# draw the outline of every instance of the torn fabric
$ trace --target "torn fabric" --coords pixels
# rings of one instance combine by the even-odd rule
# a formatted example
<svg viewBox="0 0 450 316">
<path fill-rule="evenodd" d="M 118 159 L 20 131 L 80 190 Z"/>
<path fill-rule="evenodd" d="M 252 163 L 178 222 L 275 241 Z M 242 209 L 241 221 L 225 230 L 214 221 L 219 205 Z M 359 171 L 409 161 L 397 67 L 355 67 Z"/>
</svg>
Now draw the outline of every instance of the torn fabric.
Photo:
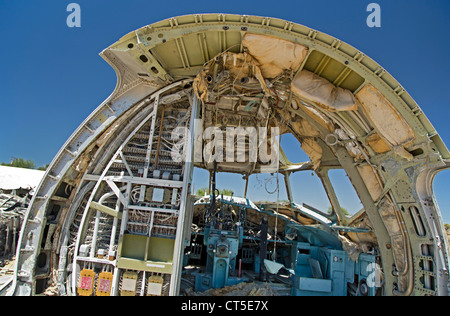
<svg viewBox="0 0 450 316">
<path fill-rule="evenodd" d="M 413 159 L 412 155 L 407 152 L 404 147 L 409 145 L 415 137 L 414 132 L 408 124 L 401 116 L 388 99 L 381 94 L 376 88 L 369 84 L 366 84 L 356 95 L 356 96 L 360 103 L 363 110 L 378 132 L 379 136 L 381 136 L 397 154 L 407 159 Z M 383 151 L 386 149 L 382 147 L 378 150 Z"/>
<path fill-rule="evenodd" d="M 308 156 L 313 164 L 313 168 L 316 169 L 320 166 L 322 156 L 323 152 L 322 147 L 312 138 L 305 138 L 301 140 L 301 147 L 303 150 Z"/>
<path fill-rule="evenodd" d="M 262 74 L 265 78 L 274 78 L 278 76 L 285 70 L 291 70 L 295 71 L 299 68 L 306 56 L 308 51 L 308 47 L 285 40 L 264 35 L 247 33 L 242 40 L 242 44 L 247 50 L 257 61 L 261 70 Z"/>
<path fill-rule="evenodd" d="M 291 87 L 292 91 L 299 97 L 303 99 L 309 100 L 319 107 L 332 112 L 357 110 L 356 102 L 353 93 L 349 90 L 337 87 L 324 78 L 321 77 L 307 70 L 303 70 L 292 80 Z"/>
<path fill-rule="evenodd" d="M 370 165 L 366 164 L 362 165 L 357 166 L 358 171 L 362 178 L 370 194 L 372 199 L 375 203 L 378 199 L 381 195 L 382 191 L 382 187 L 375 173 L 376 172 Z"/>
<path fill-rule="evenodd" d="M 365 141 L 367 145 L 368 145 L 378 154 L 385 153 L 390 151 L 390 147 L 388 145 L 378 134 L 374 133 L 367 137 Z"/>
</svg>

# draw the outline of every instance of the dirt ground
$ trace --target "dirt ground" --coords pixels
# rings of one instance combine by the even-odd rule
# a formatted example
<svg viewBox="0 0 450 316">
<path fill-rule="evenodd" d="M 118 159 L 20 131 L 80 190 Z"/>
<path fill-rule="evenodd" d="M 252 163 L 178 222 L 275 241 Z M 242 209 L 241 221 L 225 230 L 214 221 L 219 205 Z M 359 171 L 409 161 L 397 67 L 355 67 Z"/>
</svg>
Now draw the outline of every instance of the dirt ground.
<svg viewBox="0 0 450 316">
<path fill-rule="evenodd" d="M 230 286 L 225 287 L 220 289 L 210 289 L 206 291 L 202 292 L 193 292 L 187 293 L 191 296 L 277 296 L 278 294 L 275 290 L 271 288 L 268 284 L 260 282 L 253 282 L 247 283 L 243 282 L 236 285 Z"/>
</svg>

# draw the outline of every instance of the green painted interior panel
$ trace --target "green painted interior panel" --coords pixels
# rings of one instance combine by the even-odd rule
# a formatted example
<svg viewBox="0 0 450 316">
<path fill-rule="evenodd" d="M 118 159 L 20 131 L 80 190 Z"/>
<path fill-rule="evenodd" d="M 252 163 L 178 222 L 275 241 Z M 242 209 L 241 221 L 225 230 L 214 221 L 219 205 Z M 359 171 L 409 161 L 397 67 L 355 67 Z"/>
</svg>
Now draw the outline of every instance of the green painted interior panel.
<svg viewBox="0 0 450 316">
<path fill-rule="evenodd" d="M 168 262 L 172 262 L 173 257 L 173 253 L 175 241 L 174 239 L 163 238 L 155 237 L 151 237 L 148 248 L 148 256 L 147 260 L 155 261 Z"/>
<path fill-rule="evenodd" d="M 119 256 L 129 258 L 141 260 L 145 260 L 148 238 L 147 236 L 124 234 L 123 237 L 122 242 L 119 249 Z"/>
<path fill-rule="evenodd" d="M 143 236 L 141 235 L 124 234 L 121 245 L 119 249 L 119 256 L 132 259 L 167 262 L 172 262 L 174 245 L 175 241 L 173 239 L 154 237 Z"/>
</svg>

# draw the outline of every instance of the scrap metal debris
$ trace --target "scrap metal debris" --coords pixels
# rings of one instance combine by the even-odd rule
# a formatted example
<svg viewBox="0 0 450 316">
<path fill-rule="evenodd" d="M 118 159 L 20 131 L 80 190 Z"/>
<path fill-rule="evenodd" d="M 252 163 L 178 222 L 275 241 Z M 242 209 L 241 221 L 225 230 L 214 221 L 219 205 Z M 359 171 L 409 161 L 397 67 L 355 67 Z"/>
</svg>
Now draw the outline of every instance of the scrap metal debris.
<svg viewBox="0 0 450 316">
<path fill-rule="evenodd" d="M 0 266 L 3 266 L 2 262 L 6 259 L 10 259 L 15 254 L 17 242 L 25 211 L 28 206 L 30 199 L 28 194 L 22 197 L 14 194 L 7 194 L 0 191 Z"/>
<path fill-rule="evenodd" d="M 272 287 L 267 283 L 254 281 L 249 283 L 243 282 L 232 286 L 228 286 L 221 288 L 212 288 L 206 291 L 202 292 L 198 292 L 188 291 L 187 295 L 190 296 L 276 296 L 280 295 L 276 289 Z"/>
</svg>

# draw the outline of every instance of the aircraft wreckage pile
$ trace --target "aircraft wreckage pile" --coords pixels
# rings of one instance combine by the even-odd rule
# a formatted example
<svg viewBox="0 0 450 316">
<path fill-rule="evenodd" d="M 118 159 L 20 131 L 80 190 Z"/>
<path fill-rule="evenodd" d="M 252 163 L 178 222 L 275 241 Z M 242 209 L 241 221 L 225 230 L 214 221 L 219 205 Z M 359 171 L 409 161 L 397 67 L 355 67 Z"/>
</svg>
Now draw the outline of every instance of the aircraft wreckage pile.
<svg viewBox="0 0 450 316">
<path fill-rule="evenodd" d="M 39 170 L 20 168 L 1 165 L 0 168 L 0 260 L 6 259 L 10 259 L 15 256 L 17 242 L 19 238 L 20 230 L 26 210 L 31 200 L 32 194 L 32 190 L 37 187 L 45 172 Z"/>
<path fill-rule="evenodd" d="M 16 195 L 0 192 L 0 260 L 9 259 L 15 255 L 17 241 L 19 237 L 20 228 L 22 224 L 22 222 L 26 209 L 30 200 L 28 196 L 22 197 Z"/>
<path fill-rule="evenodd" d="M 275 293 L 293 295 L 448 295 L 448 263 L 445 233 L 431 186 L 434 174 L 448 167 L 450 153 L 420 108 L 395 79 L 373 60 L 344 42 L 310 28 L 279 19 L 221 14 L 199 14 L 168 19 L 131 32 L 100 54 L 116 71 L 118 78 L 116 89 L 78 128 L 56 156 L 37 190 L 25 217 L 17 254 L 17 267 L 10 295 L 40 295 L 50 288 L 58 295 L 178 295 L 206 293 L 246 282 L 268 285 Z M 223 172 L 242 174 L 247 187 L 250 175 L 267 172 L 275 174 L 286 186 L 288 202 L 254 203 L 245 191 L 241 197 L 220 195 L 216 189 L 216 175 Z M 302 195 L 291 190 L 290 175 L 303 172 L 313 173 L 320 181 L 332 208 L 321 211 L 302 202 Z M 345 215 L 328 173 L 337 169 L 345 171 L 360 199 L 363 209 L 351 216 Z M 281 135 L 291 133 L 311 160 L 303 163 L 291 163 L 276 143 L 277 130 Z M 191 194 L 193 167 L 209 170 L 211 195 L 199 198 Z"/>
</svg>

